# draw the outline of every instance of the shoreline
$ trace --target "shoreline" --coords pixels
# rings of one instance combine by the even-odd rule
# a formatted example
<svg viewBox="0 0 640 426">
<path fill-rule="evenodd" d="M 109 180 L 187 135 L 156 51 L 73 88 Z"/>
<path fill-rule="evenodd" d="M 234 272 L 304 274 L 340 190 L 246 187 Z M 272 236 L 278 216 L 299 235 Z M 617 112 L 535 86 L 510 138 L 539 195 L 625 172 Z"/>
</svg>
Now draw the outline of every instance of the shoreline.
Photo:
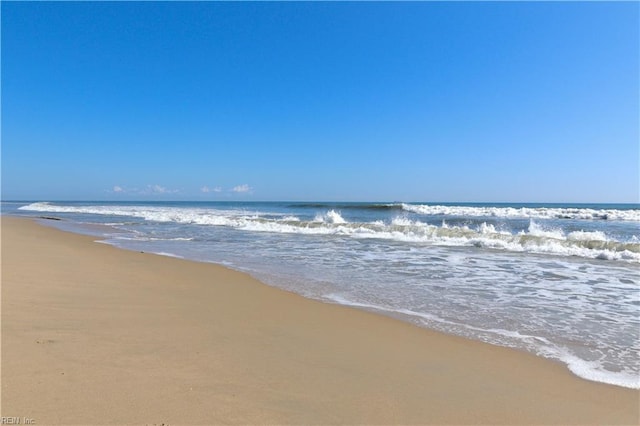
<svg viewBox="0 0 640 426">
<path fill-rule="evenodd" d="M 236 265 L 222 264 L 215 261 L 203 260 L 187 257 L 171 252 L 144 250 L 148 253 L 163 256 L 173 257 L 191 261 L 215 264 L 235 271 L 247 273 L 257 280 L 269 286 L 300 295 L 306 298 L 325 303 L 336 304 L 385 316 L 407 322 L 415 326 L 450 335 L 459 336 L 463 338 L 509 348 L 528 353 L 562 364 L 573 374 L 582 379 L 636 390 L 640 390 L 639 378 L 629 374 L 613 375 L 590 368 L 587 361 L 553 347 L 542 350 L 547 355 L 541 355 L 541 350 L 521 343 L 511 341 L 496 342 L 494 337 L 481 337 L 462 332 L 467 326 L 440 318 L 438 322 L 450 324 L 459 327 L 456 331 L 443 329 L 432 323 L 428 324 L 421 320 L 426 317 L 419 312 L 411 312 L 405 309 L 391 309 L 345 299 L 340 296 L 328 295 L 319 296 L 316 294 L 310 295 L 290 287 L 280 285 L 281 283 L 274 279 L 261 279 L 259 271 L 240 268 Z M 143 247 L 137 249 L 109 241 L 109 237 L 103 235 L 113 232 L 111 225 L 68 222 L 57 216 L 35 216 L 39 223 L 62 231 L 102 238 L 95 241 L 130 251 L 140 251 Z M 490 330 L 485 334 L 498 333 L 498 331 Z"/>
<path fill-rule="evenodd" d="M 246 423 L 493 424 L 637 424 L 640 419 L 640 391 L 588 381 L 573 375 L 564 365 L 523 352 L 435 332 L 393 318 L 344 306 L 319 302 L 263 284 L 248 275 L 218 265 L 125 250 L 107 244 L 94 244 L 95 238 L 74 234 L 39 224 L 35 220 L 2 215 L 2 415 L 34 418 L 37 424 L 73 423 L 82 424 L 163 423 L 178 424 Z"/>
</svg>

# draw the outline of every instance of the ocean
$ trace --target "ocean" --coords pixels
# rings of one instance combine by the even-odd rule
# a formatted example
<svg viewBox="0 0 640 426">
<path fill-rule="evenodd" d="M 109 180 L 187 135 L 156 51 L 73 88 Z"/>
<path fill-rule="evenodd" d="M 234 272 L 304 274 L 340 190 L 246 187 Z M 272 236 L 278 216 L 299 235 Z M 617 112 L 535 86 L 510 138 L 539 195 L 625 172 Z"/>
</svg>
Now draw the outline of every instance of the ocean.
<svg viewBox="0 0 640 426">
<path fill-rule="evenodd" d="M 582 204 L 376 203 L 278 202 L 2 202 L 2 214 L 59 218 L 45 223 L 70 231 L 92 235 L 101 241 L 121 248 L 219 264 L 249 273 L 265 283 L 325 302 L 346 305 L 391 316 L 428 328 L 529 352 L 564 363 L 572 372 L 581 378 L 640 390 L 640 204 Z"/>
</svg>

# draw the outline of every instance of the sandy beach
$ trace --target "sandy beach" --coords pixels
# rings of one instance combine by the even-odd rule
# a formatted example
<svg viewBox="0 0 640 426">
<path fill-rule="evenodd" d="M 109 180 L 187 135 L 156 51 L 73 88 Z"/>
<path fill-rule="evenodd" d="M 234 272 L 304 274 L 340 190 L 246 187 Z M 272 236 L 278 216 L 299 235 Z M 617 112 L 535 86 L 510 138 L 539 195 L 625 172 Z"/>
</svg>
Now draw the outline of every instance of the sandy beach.
<svg viewBox="0 0 640 426">
<path fill-rule="evenodd" d="M 94 242 L 94 238 L 63 232 L 26 219 L 3 216 L 1 225 L 2 251 L 2 377 L 1 415 L 33 420 L 37 424 L 526 424 L 638 424 L 640 420 L 640 391 L 586 381 L 571 374 L 564 365 L 514 350 L 437 333 L 373 313 L 317 302 L 265 285 L 247 275 L 215 265 L 123 250 Z"/>
</svg>

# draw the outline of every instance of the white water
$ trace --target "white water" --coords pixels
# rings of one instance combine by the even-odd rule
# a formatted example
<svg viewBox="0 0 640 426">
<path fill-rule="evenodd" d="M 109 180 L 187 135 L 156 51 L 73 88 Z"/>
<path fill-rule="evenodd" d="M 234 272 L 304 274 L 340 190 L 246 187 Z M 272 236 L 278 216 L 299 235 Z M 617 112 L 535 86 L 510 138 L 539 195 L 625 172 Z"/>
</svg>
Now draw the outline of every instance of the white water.
<svg viewBox="0 0 640 426">
<path fill-rule="evenodd" d="M 538 208 L 522 207 L 518 208 L 508 207 L 480 207 L 425 205 L 406 204 L 402 203 L 402 208 L 408 211 L 424 215 L 439 215 L 473 217 L 494 217 L 517 218 L 554 219 L 610 220 L 633 221 L 640 221 L 640 209 L 629 210 L 607 209 L 577 208 L 564 208 L 542 207 Z"/>
<path fill-rule="evenodd" d="M 544 228 L 531 218 L 527 230 L 514 233 L 507 230 L 497 230 L 494 225 L 482 222 L 473 226 L 452 226 L 443 221 L 440 226 L 398 216 L 387 223 L 379 220 L 368 222 L 349 222 L 343 218 L 340 212 L 333 210 L 318 214 L 311 220 L 302 220 L 292 215 L 244 211 L 235 209 L 223 210 L 216 209 L 140 206 L 63 206 L 46 203 L 34 203 L 20 208 L 28 211 L 95 214 L 113 216 L 131 216 L 149 221 L 222 226 L 257 232 L 284 233 L 320 235 L 345 235 L 357 238 L 370 238 L 448 246 L 471 246 L 518 252 L 542 253 L 598 259 L 614 260 L 640 263 L 640 241 L 619 241 L 606 236 L 602 231 L 574 231 L 566 234 L 562 229 Z M 487 211 L 498 211 L 505 215 L 519 215 L 524 214 L 522 209 L 461 208 L 447 207 L 446 211 L 454 211 L 456 216 L 470 210 L 473 214 Z M 553 215 L 553 212 L 577 209 L 527 209 L 536 211 L 538 217 L 542 214 Z M 611 209 L 609 214 L 628 218 L 636 214 Z M 419 208 L 421 215 L 427 206 L 410 206 Z M 440 206 L 435 206 L 434 211 L 441 211 Z M 579 216 L 593 216 L 583 212 Z"/>
</svg>

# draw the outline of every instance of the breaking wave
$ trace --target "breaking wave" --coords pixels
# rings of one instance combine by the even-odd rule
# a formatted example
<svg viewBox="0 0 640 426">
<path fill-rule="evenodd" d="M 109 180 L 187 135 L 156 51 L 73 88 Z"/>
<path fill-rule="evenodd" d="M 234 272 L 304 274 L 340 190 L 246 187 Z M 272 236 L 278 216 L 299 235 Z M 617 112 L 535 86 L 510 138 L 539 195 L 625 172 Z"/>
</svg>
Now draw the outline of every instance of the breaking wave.
<svg viewBox="0 0 640 426">
<path fill-rule="evenodd" d="M 524 206 L 520 207 L 498 206 L 433 205 L 429 204 L 399 203 L 295 203 L 288 206 L 294 208 L 307 208 L 343 210 L 357 209 L 362 210 L 391 211 L 405 211 L 421 215 L 467 217 L 531 218 L 538 219 L 566 219 L 640 221 L 640 208 L 621 208 L 565 207 L 541 207 Z"/>
<path fill-rule="evenodd" d="M 464 217 L 490 217 L 513 218 L 554 219 L 604 220 L 635 221 L 640 221 L 640 209 L 597 209 L 593 208 L 541 207 L 488 207 L 460 206 L 430 205 L 406 204 L 401 204 L 403 210 L 422 215 L 430 215 Z"/>
<path fill-rule="evenodd" d="M 61 213 L 77 213 L 136 217 L 146 221 L 231 227 L 245 231 L 318 235 L 331 235 L 358 238 L 367 238 L 446 246 L 469 246 L 506 251 L 548 254 L 640 263 L 640 241 L 619 241 L 601 231 L 575 231 L 567 233 L 561 229 L 545 228 L 531 218 L 552 216 L 574 209 L 533 209 L 534 213 L 522 209 L 465 207 L 413 206 L 409 207 L 438 214 L 448 210 L 447 215 L 485 215 L 489 212 L 505 215 L 520 215 L 531 219 L 526 230 L 515 231 L 507 229 L 498 229 L 492 224 L 483 221 L 473 225 L 448 225 L 444 219 L 441 225 L 435 225 L 401 216 L 397 216 L 389 221 L 353 222 L 346 221 L 339 211 L 332 209 L 317 215 L 311 220 L 305 220 L 289 215 L 275 215 L 266 213 L 237 210 L 221 210 L 206 208 L 159 207 L 153 206 L 64 206 L 45 203 L 35 203 L 20 208 L 30 211 Z M 625 217 L 627 221 L 637 210 L 615 211 L 616 217 Z M 579 210 L 575 216 L 593 218 L 595 214 Z"/>
</svg>

